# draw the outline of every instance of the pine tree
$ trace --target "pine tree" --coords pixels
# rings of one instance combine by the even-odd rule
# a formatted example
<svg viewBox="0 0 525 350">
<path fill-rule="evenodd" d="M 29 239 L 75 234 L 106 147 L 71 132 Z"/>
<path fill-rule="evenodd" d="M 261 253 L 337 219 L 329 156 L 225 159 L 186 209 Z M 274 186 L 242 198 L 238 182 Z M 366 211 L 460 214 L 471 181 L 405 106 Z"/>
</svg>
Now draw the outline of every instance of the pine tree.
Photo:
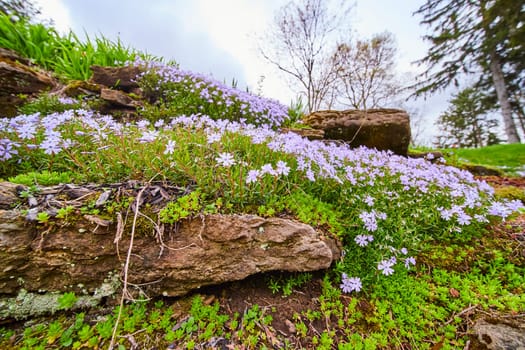
<svg viewBox="0 0 525 350">
<path fill-rule="evenodd" d="M 518 17 L 502 18 L 500 14 L 509 0 L 482 0 L 473 2 L 468 0 L 428 0 L 416 13 L 423 16 L 421 23 L 430 26 L 433 33 L 425 37 L 431 44 L 429 51 L 419 63 L 428 65 L 426 72 L 422 75 L 425 79 L 416 85 L 416 95 L 431 93 L 447 87 L 451 84 L 459 85 L 458 79 L 465 74 L 487 75 L 491 77 L 491 84 L 494 88 L 505 126 L 505 131 L 508 143 L 515 143 L 520 142 L 516 126 L 514 122 L 509 86 L 508 75 L 505 71 L 512 62 L 519 76 L 523 77 L 523 63 L 518 63 L 519 59 L 523 54 L 520 50 L 523 40 L 519 35 L 523 30 L 523 0 L 513 0 L 521 6 L 512 5 L 517 9 Z"/>
<path fill-rule="evenodd" d="M 500 143 L 495 131 L 498 121 L 490 117 L 490 110 L 485 102 L 487 97 L 474 88 L 470 87 L 461 91 L 450 100 L 450 106 L 445 112 L 441 114 L 437 122 L 441 132 L 436 143 L 438 147 L 443 148 L 456 146 L 459 147 L 481 147 L 493 144 Z"/>
</svg>

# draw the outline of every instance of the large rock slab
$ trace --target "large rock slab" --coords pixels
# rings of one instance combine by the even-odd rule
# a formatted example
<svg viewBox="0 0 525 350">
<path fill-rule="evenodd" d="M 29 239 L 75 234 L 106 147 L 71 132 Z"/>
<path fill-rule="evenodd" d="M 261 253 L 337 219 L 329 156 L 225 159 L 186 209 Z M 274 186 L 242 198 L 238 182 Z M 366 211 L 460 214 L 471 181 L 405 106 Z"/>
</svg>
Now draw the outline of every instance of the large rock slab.
<svg viewBox="0 0 525 350">
<path fill-rule="evenodd" d="M 276 218 L 264 218 L 252 215 L 224 215 L 214 214 L 184 220 L 174 226 L 156 230 L 149 220 L 141 220 L 135 233 L 127 281 L 149 296 L 180 296 L 200 287 L 244 279 L 248 276 L 266 271 L 314 271 L 328 268 L 332 262 L 340 257 L 339 244 L 331 238 L 325 237 L 310 226 L 290 219 Z M 122 221 L 94 215 L 82 215 L 79 210 L 66 221 L 51 219 L 46 225 L 27 222 L 25 213 L 18 209 L 0 210 L 0 296 L 13 299 L 18 293 L 49 293 L 74 291 L 77 295 L 93 294 L 113 276 L 121 274 L 130 242 L 130 225 L 122 225 Z M 4 191 L 3 199 L 10 203 L 18 188 L 11 186 Z M 0 320 L 5 311 L 0 297 Z"/>
<path fill-rule="evenodd" d="M 12 116 L 16 115 L 16 107 L 27 100 L 19 97 L 20 94 L 31 96 L 45 90 L 53 89 L 58 83 L 51 75 L 39 70 L 30 64 L 28 60 L 21 57 L 13 51 L 2 48 L 0 48 L 0 116 Z"/>
<path fill-rule="evenodd" d="M 361 110 L 327 111 L 318 111 L 309 115 L 304 118 L 304 123 L 315 129 L 319 129 L 324 130 L 324 138 L 332 140 L 343 140 L 353 147 L 364 146 L 381 150 L 390 150 L 396 154 L 406 156 L 407 154 L 411 136 L 409 115 L 404 111 L 396 109 L 373 109 L 365 111 Z"/>
</svg>

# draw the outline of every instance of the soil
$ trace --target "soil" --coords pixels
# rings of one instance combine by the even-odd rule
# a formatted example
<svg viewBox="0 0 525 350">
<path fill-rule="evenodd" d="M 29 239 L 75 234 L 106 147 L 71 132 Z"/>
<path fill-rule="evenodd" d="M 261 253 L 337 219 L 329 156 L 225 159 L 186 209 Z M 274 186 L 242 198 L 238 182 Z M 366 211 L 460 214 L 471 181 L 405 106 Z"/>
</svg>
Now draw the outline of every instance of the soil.
<svg viewBox="0 0 525 350">
<path fill-rule="evenodd" d="M 510 186 L 512 186 L 520 188 L 525 188 L 525 177 L 515 177 L 509 178 L 511 177 L 491 176 L 481 176 L 476 178 L 483 180 L 495 187 Z"/>
</svg>

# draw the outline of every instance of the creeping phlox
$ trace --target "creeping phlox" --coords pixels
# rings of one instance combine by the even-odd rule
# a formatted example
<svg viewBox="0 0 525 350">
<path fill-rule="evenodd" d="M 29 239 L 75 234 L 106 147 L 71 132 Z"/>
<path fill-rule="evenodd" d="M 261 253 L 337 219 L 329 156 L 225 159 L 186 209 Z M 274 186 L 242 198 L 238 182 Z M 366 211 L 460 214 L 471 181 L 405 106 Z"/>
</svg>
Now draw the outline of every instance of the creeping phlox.
<svg viewBox="0 0 525 350">
<path fill-rule="evenodd" d="M 329 183 L 342 188 L 346 191 L 340 200 L 349 216 L 355 217 L 356 228 L 349 229 L 350 243 L 356 250 L 381 250 L 369 268 L 379 276 L 390 276 L 399 268 L 411 269 L 416 263 L 415 257 L 409 255 L 401 234 L 397 240 L 384 238 L 394 234 L 392 227 L 400 224 L 410 227 L 411 220 L 440 220 L 450 232 L 460 232 L 469 225 L 484 223 L 492 217 L 506 218 L 514 212 L 524 208 L 520 201 L 495 201 L 492 187 L 474 178 L 470 173 L 449 166 L 433 164 L 423 159 L 411 159 L 384 152 L 363 148 L 351 149 L 347 146 L 308 140 L 292 133 L 280 133 L 272 130 L 270 125 L 257 126 L 247 123 L 213 119 L 205 115 L 178 116 L 170 121 L 151 123 L 144 121 L 122 124 L 109 117 L 85 109 L 47 115 L 34 114 L 0 119 L 0 170 L 15 166 L 33 152 L 39 152 L 41 157 L 69 156 L 71 148 L 81 150 L 91 142 L 91 149 L 102 149 L 109 146 L 105 143 L 109 136 L 118 136 L 124 143 L 126 138 L 137 144 L 149 144 L 159 150 L 155 157 L 171 157 L 176 154 L 178 141 L 175 137 L 177 130 L 187 128 L 200 130 L 206 135 L 203 147 L 209 147 L 232 134 L 240 135 L 250 140 L 252 144 L 266 147 L 281 159 L 255 167 L 250 166 L 249 159 L 242 159 L 242 152 L 237 153 L 231 150 L 216 153 L 209 166 L 229 168 L 243 167 L 241 184 L 249 189 L 271 176 L 273 181 L 288 181 L 292 174 L 306 183 Z M 345 292 L 359 292 L 362 288 L 361 276 L 349 276 L 346 271 L 341 277 L 341 289 Z"/>
<path fill-rule="evenodd" d="M 136 78 L 139 82 L 149 75 L 155 75 L 158 79 L 152 89 L 159 91 L 166 91 L 168 95 L 176 91 L 176 95 L 191 95 L 195 100 L 196 107 L 201 114 L 206 106 L 214 106 L 213 110 L 218 114 L 210 115 L 213 119 L 234 119 L 240 121 L 247 120 L 256 125 L 266 125 L 272 128 L 279 127 L 288 117 L 288 108 L 278 101 L 253 94 L 222 83 L 206 75 L 181 69 L 174 65 L 169 65 L 159 62 L 137 60 L 134 64 L 147 68 Z M 171 100 L 171 96 L 164 96 L 167 100 Z"/>
</svg>

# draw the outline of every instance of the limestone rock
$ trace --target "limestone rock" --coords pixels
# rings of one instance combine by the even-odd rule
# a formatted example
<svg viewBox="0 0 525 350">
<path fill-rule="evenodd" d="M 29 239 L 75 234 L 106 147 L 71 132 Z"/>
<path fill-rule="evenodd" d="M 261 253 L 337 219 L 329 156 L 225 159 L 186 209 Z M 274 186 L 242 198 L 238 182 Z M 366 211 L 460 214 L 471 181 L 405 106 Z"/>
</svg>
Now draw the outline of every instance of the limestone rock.
<svg viewBox="0 0 525 350">
<path fill-rule="evenodd" d="M 343 140 L 353 147 L 364 146 L 381 150 L 390 150 L 396 154 L 406 156 L 411 135 L 409 117 L 405 111 L 396 109 L 372 109 L 366 111 L 356 110 L 334 111 L 331 110 L 315 112 L 305 117 L 304 122 L 313 128 L 324 130 L 325 134 L 325 139 L 336 140 Z"/>
<path fill-rule="evenodd" d="M 138 85 L 135 81 L 136 77 L 141 73 L 140 67 L 131 66 L 119 67 L 104 67 L 95 65 L 90 67 L 93 73 L 92 77 L 91 77 L 89 82 L 128 92 L 132 91 L 138 87 Z"/>
<path fill-rule="evenodd" d="M 484 320 L 478 320 L 474 326 L 473 330 L 477 338 L 477 341 L 484 345 L 487 349 L 494 350 L 507 350 L 511 349 L 516 350 L 525 350 L 525 324 L 520 327 L 515 327 L 501 323 L 492 324 Z"/>
<path fill-rule="evenodd" d="M 129 275 L 129 282 L 140 287 L 148 296 L 179 296 L 204 286 L 239 280 L 254 274 L 270 271 L 313 271 L 328 268 L 332 262 L 340 257 L 341 250 L 338 242 L 331 238 L 325 237 L 308 225 L 290 219 L 276 218 L 266 218 L 250 215 L 223 215 L 215 214 L 184 220 L 174 227 L 166 227 L 161 237 L 153 232 L 151 224 L 143 223 L 134 238 Z M 129 223 L 123 232 L 119 230 L 119 220 L 111 220 L 93 215 L 81 215 L 79 211 L 67 223 L 55 218 L 46 225 L 27 222 L 21 209 L 0 210 L 0 297 L 0 309 L 4 299 L 12 299 L 21 293 L 62 293 L 72 291 L 79 295 L 92 294 L 104 284 L 110 276 L 120 275 L 131 239 Z M 5 314 L 6 310 L 0 310 L 0 314 Z M 121 232 L 123 237 L 116 240 Z"/>
<path fill-rule="evenodd" d="M 25 101 L 17 97 L 19 94 L 32 95 L 42 91 L 52 89 L 57 85 L 57 81 L 48 74 L 38 70 L 35 67 L 31 66 L 29 62 L 12 51 L 0 48 L 0 116 L 14 116 L 16 113 L 16 107 Z"/>
</svg>

